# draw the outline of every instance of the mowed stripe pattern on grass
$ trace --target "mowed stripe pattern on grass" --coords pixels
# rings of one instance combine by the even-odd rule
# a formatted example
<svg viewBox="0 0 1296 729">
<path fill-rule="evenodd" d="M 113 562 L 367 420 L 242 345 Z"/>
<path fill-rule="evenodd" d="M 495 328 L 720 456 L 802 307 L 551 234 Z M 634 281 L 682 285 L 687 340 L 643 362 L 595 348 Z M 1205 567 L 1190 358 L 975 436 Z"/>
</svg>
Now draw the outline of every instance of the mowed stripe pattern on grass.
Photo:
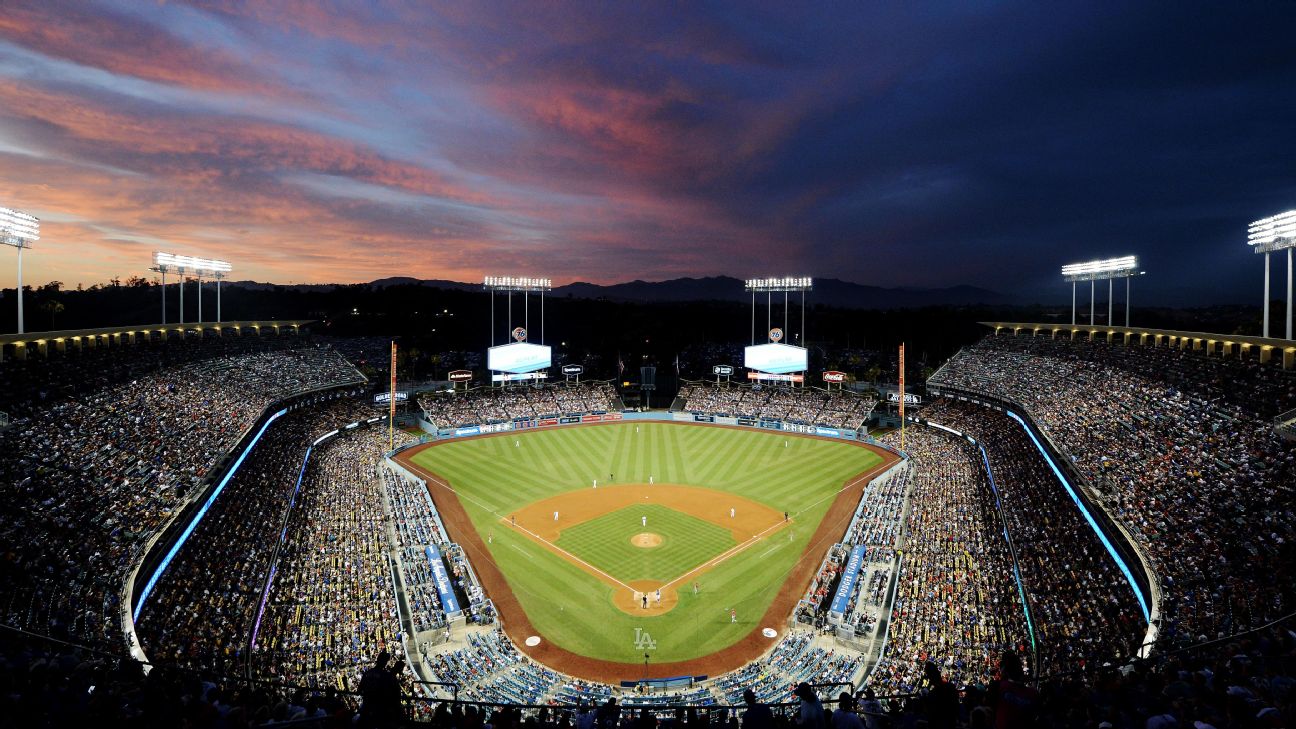
<svg viewBox="0 0 1296 729">
<path fill-rule="evenodd" d="M 561 531 L 557 545 L 624 582 L 639 580 L 669 580 L 679 576 L 736 544 L 729 530 L 658 504 L 647 504 L 643 506 L 627 507 Z M 663 541 L 659 546 L 651 548 L 636 547 L 631 542 L 631 537 L 643 532 L 659 535 Z M 647 526 L 643 526 L 643 517 L 647 518 Z"/>
<path fill-rule="evenodd" d="M 630 663 L 641 663 L 643 651 L 634 646 L 634 628 L 650 630 L 658 644 L 654 661 L 685 660 L 715 652 L 741 639 L 771 603 L 836 494 L 848 479 L 879 464 L 880 456 L 848 443 L 729 428 L 652 423 L 560 428 L 446 443 L 415 454 L 414 462 L 449 481 L 533 625 L 545 638 L 583 656 Z M 793 523 L 773 541 L 763 540 L 703 575 L 697 596 L 686 585 L 677 608 L 657 617 L 627 615 L 611 604 L 611 587 L 500 521 L 527 504 L 570 490 L 591 488 L 595 478 L 600 483 L 646 483 L 650 476 L 658 482 L 687 484 L 735 493 L 792 515 Z M 728 609 L 738 610 L 739 623 L 730 624 Z M 448 495 L 433 488 L 435 500 Z M 821 553 L 830 543 L 814 546 Z"/>
</svg>

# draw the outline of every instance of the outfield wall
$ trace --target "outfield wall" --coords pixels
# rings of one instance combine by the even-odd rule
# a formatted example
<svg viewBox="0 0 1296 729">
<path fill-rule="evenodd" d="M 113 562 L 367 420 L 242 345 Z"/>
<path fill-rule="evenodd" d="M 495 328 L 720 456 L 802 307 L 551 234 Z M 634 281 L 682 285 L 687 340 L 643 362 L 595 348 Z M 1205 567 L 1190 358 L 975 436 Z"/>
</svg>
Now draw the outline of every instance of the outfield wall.
<svg viewBox="0 0 1296 729">
<path fill-rule="evenodd" d="M 654 411 L 650 412 L 626 411 L 622 412 L 597 412 L 578 414 L 566 414 L 460 426 L 455 428 L 430 428 L 420 419 L 420 425 L 430 433 L 434 433 L 439 439 L 465 437 L 486 434 L 580 424 L 615 422 L 624 420 L 685 422 L 756 428 L 807 435 L 863 441 L 895 451 L 866 436 L 861 437 L 859 431 L 760 418 L 747 418 L 683 412 Z"/>
</svg>

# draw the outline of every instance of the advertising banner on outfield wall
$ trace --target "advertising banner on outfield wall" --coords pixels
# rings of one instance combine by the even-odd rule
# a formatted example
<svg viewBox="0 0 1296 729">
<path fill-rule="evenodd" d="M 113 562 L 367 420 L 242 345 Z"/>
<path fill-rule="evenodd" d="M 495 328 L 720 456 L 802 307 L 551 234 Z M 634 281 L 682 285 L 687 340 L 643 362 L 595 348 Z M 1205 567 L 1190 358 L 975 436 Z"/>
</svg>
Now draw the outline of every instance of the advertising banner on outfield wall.
<svg viewBox="0 0 1296 729">
<path fill-rule="evenodd" d="M 741 418 L 736 418 L 736 424 L 740 426 L 751 427 L 756 427 L 758 424 L 755 419 Z"/>
<path fill-rule="evenodd" d="M 852 549 L 844 570 L 836 593 L 830 607 L 830 612 L 839 615 L 843 615 L 849 607 L 849 602 L 860 576 L 860 571 L 864 564 L 865 549 L 864 545 L 857 545 Z"/>
<path fill-rule="evenodd" d="M 733 426 L 737 425 L 737 419 L 733 417 L 723 416 L 715 416 L 714 421 L 717 424 Z"/>
<path fill-rule="evenodd" d="M 759 420 L 759 427 L 776 430 L 783 430 L 783 424 L 781 421 Z"/>
<path fill-rule="evenodd" d="M 623 419 L 622 413 L 606 413 L 601 416 L 602 421 L 618 421 Z"/>
<path fill-rule="evenodd" d="M 563 416 L 558 419 L 559 424 L 564 424 L 579 423 L 581 419 L 579 416 Z"/>
<path fill-rule="evenodd" d="M 677 412 L 672 414 L 672 419 L 676 421 L 683 422 L 693 422 L 694 416 L 690 413 Z"/>
<path fill-rule="evenodd" d="M 453 431 L 455 436 L 467 436 L 480 434 L 481 430 L 479 426 L 466 427 L 457 428 Z"/>
<path fill-rule="evenodd" d="M 699 415 L 693 415 L 693 420 L 696 422 L 705 422 L 710 423 L 715 422 L 714 416 L 708 415 Z"/>
<path fill-rule="evenodd" d="M 580 417 L 580 422 L 586 423 L 590 423 L 601 422 L 602 418 L 600 415 L 585 415 Z"/>
<path fill-rule="evenodd" d="M 559 421 L 558 418 L 551 417 L 547 418 L 541 418 L 538 422 L 538 427 L 545 427 L 558 425 Z"/>
</svg>

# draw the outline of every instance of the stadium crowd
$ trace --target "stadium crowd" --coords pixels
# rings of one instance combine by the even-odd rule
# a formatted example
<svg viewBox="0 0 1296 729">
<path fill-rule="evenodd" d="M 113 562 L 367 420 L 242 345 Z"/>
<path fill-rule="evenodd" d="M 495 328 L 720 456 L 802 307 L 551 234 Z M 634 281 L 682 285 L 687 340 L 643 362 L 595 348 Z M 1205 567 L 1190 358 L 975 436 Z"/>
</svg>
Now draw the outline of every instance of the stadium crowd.
<svg viewBox="0 0 1296 729">
<path fill-rule="evenodd" d="M 754 386 L 699 382 L 681 384 L 674 409 L 696 413 L 757 419 L 761 418 L 836 428 L 857 429 L 866 421 L 877 403 L 874 399 L 846 391 L 827 391 L 811 388 L 789 388 L 770 386 Z"/>
<path fill-rule="evenodd" d="M 572 414 L 618 412 L 623 409 L 620 399 L 609 382 L 589 381 L 580 383 L 563 383 L 540 386 L 517 386 L 506 388 L 484 388 L 456 393 L 424 393 L 419 396 L 419 405 L 429 421 L 443 428 Z"/>
<path fill-rule="evenodd" d="M 940 401 L 922 412 L 924 418 L 956 429 L 975 438 L 985 449 L 1029 599 L 1038 645 L 1038 672 L 1042 674 L 1065 671 L 1091 664 L 1116 665 L 1136 652 L 1148 627 L 1132 587 L 1018 424 L 999 411 L 964 402 Z"/>
<path fill-rule="evenodd" d="M 1296 481 L 1296 449 L 1274 432 L 1271 416 L 1296 406 L 1296 378 L 1273 363 L 1262 364 L 1253 359 L 1210 357 L 1192 350 L 1025 336 L 991 336 L 959 353 L 933 376 L 929 384 L 983 393 L 1018 404 L 1098 492 L 1101 504 L 1131 531 L 1163 584 L 1161 639 L 1176 642 L 1233 634 L 1293 611 L 1296 606 L 1296 514 L 1292 486 Z"/>
<path fill-rule="evenodd" d="M 957 684 L 989 684 L 1001 653 L 1007 649 L 1021 650 L 1030 644 L 1020 598 L 1013 579 L 1011 558 L 981 458 L 969 442 L 933 429 L 909 428 L 904 444 L 913 470 L 896 598 L 888 624 L 888 652 L 875 667 L 869 684 L 882 693 L 911 693 L 923 686 L 923 663 L 935 661 Z M 898 448 L 898 432 L 883 439 Z"/>
<path fill-rule="evenodd" d="M 68 380 L 61 385 L 33 374 L 30 363 L 7 361 L 0 372 L 17 390 L 4 393 L 17 416 L 0 435 L 0 582 L 0 615 L 7 624 L 96 645 L 117 647 L 122 644 L 121 593 L 128 574 L 169 519 L 198 494 L 197 486 L 272 401 L 306 390 L 359 382 L 362 376 L 335 352 L 295 337 L 229 337 L 194 340 L 191 352 L 177 342 L 90 349 L 50 356 L 51 371 Z"/>
<path fill-rule="evenodd" d="M 255 674 L 274 677 L 298 685 L 358 691 L 361 674 L 382 650 L 400 654 L 398 615 L 388 562 L 383 494 L 376 470 L 388 443 L 385 429 L 369 427 L 347 430 L 313 448 L 297 495 L 293 498 L 284 540 L 269 587 L 268 598 L 252 645 Z"/>
<path fill-rule="evenodd" d="M 245 667 L 247 645 L 275 551 L 299 477 L 303 472 L 308 447 L 325 429 L 362 419 L 372 412 L 358 400 L 347 399 L 294 409 L 272 423 L 236 472 L 165 571 L 139 613 L 135 626 L 150 655 L 169 662 L 232 673 Z"/>
</svg>

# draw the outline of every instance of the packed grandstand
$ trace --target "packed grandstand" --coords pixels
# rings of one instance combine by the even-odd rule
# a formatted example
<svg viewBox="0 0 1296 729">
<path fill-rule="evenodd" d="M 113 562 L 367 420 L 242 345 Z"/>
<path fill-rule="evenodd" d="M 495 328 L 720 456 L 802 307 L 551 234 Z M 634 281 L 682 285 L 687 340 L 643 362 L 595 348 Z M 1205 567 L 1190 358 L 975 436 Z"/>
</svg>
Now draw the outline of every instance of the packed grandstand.
<svg viewBox="0 0 1296 729">
<path fill-rule="evenodd" d="M 8 428 L 0 432 L 1 711 L 20 725 L 111 723 L 299 726 L 347 720 L 365 703 L 390 700 L 402 716 L 446 728 L 527 721 L 546 726 L 590 726 L 592 705 L 603 727 L 656 717 L 682 724 L 734 723 L 743 700 L 777 705 L 775 723 L 791 725 L 801 682 L 829 697 L 856 691 L 866 725 L 967 725 L 1092 727 L 1145 725 L 1280 726 L 1292 716 L 1296 637 L 1292 629 L 1296 450 L 1273 431 L 1272 416 L 1296 407 L 1296 379 L 1278 365 L 1176 349 L 1044 336 L 989 336 L 947 361 L 929 380 L 931 400 L 902 431 L 890 429 L 876 441 L 904 459 L 871 483 L 823 556 L 780 636 L 758 660 L 687 686 L 619 685 L 576 678 L 530 659 L 505 633 L 470 556 L 447 530 L 425 483 L 392 463 L 387 425 L 346 345 L 288 334 L 161 340 L 0 363 Z M 613 383 L 593 382 L 420 394 L 411 431 L 398 433 L 396 445 L 458 427 L 624 410 Z M 844 429 L 869 439 L 877 393 L 701 383 L 684 384 L 672 409 L 681 414 L 738 417 Z M 398 692 L 378 699 L 365 684 L 380 656 L 398 657 L 388 670 Z M 1030 725 L 1001 717 L 1033 713 Z M 951 709 L 945 682 L 959 689 Z"/>
</svg>

